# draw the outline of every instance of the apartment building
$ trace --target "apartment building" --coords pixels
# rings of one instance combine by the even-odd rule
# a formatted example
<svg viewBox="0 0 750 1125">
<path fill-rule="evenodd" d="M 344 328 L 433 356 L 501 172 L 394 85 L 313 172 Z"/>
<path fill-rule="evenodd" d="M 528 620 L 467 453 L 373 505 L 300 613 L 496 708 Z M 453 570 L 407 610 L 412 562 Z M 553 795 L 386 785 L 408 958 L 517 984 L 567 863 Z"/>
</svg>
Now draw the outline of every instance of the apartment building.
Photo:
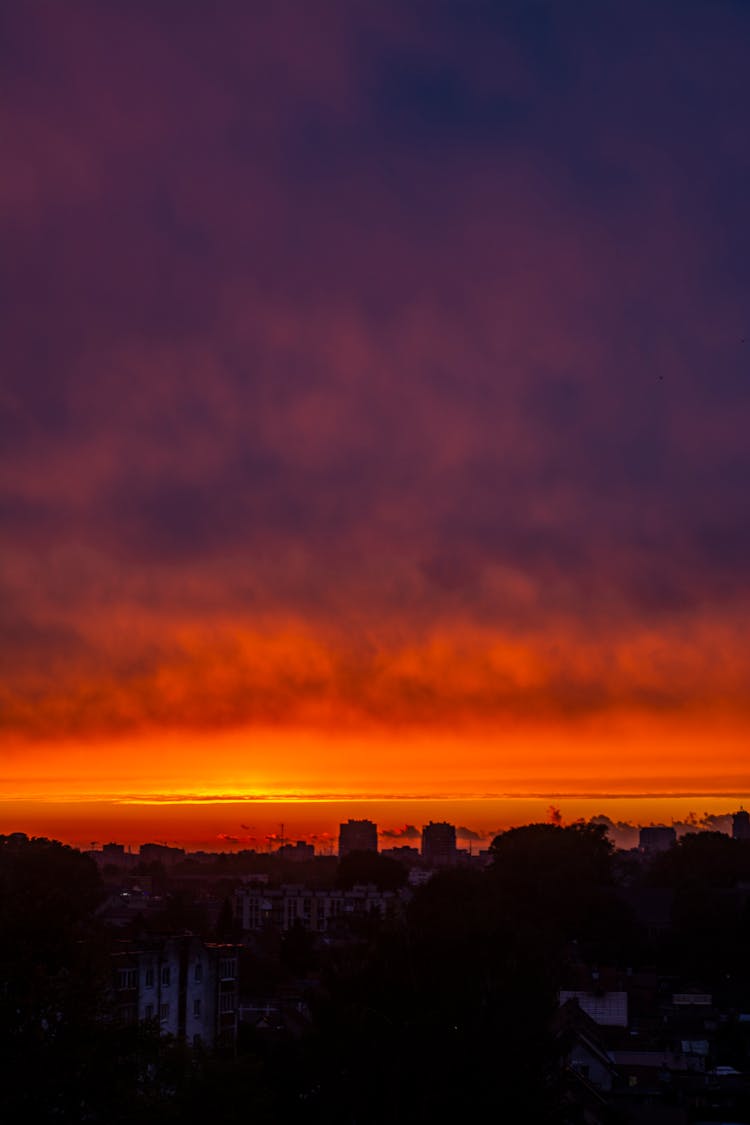
<svg viewBox="0 0 750 1125">
<path fill-rule="evenodd" d="M 382 917 L 399 909 L 403 898 L 395 891 L 381 891 L 373 886 L 356 886 L 350 890 L 313 890 L 299 885 L 288 885 L 274 889 L 252 885 L 238 890 L 235 895 L 235 916 L 240 920 L 243 931 L 250 932 L 271 928 L 285 932 L 300 923 L 306 930 L 317 933 L 326 933 L 354 918 L 361 918 L 375 911 Z"/>
<path fill-rule="evenodd" d="M 181 1038 L 194 1045 L 200 1043 L 208 1047 L 232 1047 L 236 1040 L 238 1003 L 237 946 L 207 943 L 191 935 L 185 935 L 121 943 L 113 956 L 113 985 L 116 1014 L 121 1022 L 156 1021 L 162 1034 Z"/>
</svg>

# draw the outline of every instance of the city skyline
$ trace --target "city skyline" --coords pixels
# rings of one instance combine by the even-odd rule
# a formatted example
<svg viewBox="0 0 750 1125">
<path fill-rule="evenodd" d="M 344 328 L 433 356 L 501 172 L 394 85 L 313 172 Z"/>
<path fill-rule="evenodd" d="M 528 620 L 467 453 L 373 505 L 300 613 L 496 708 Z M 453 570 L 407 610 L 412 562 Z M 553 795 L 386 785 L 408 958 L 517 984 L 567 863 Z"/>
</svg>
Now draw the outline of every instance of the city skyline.
<svg viewBox="0 0 750 1125">
<path fill-rule="evenodd" d="M 98 850 L 112 842 L 134 854 L 147 842 L 191 852 L 228 853 L 246 851 L 275 854 L 282 845 L 312 845 L 316 855 L 338 855 L 342 824 L 337 823 L 337 816 L 345 816 L 356 823 L 374 824 L 364 814 L 374 808 L 392 812 L 394 802 L 378 806 L 365 803 L 358 809 L 347 804 L 335 806 L 339 811 L 329 811 L 327 819 L 321 820 L 320 815 L 294 815 L 295 809 L 286 803 L 279 804 L 264 820 L 256 816 L 254 824 L 240 823 L 229 831 L 226 815 L 220 819 L 226 830 L 217 830 L 217 822 L 201 832 L 192 819 L 189 835 L 178 822 L 170 824 L 166 819 L 136 820 L 125 827 L 116 817 L 108 821 L 100 810 L 96 823 L 97 838 L 85 832 L 86 821 L 77 810 L 68 822 L 54 820 L 60 813 L 41 813 L 40 826 L 10 817 L 5 825 L 5 833 L 18 832 L 28 836 L 48 836 L 82 850 Z M 688 833 L 713 832 L 737 836 L 736 819 L 748 817 L 743 806 L 731 801 L 722 805 L 720 810 L 697 812 L 690 808 L 680 815 L 676 802 L 665 800 L 658 819 L 632 819 L 614 818 L 592 805 L 583 816 L 566 816 L 558 805 L 541 806 L 538 802 L 529 805 L 530 813 L 490 827 L 476 822 L 473 827 L 458 820 L 454 825 L 458 849 L 470 854 L 486 848 L 499 834 L 526 824 L 549 824 L 561 826 L 585 823 L 602 825 L 616 848 L 627 850 L 637 846 L 641 831 L 670 829 L 677 840 Z M 411 823 L 374 823 L 378 851 L 407 846 L 421 851 L 424 828 L 434 823 L 432 817 L 445 817 L 446 805 L 430 804 L 431 818 Z M 273 820 L 274 812 L 291 818 L 285 821 Z M 479 802 L 473 811 L 484 810 L 485 802 Z M 458 811 L 465 813 L 470 809 L 465 803 Z"/>
</svg>

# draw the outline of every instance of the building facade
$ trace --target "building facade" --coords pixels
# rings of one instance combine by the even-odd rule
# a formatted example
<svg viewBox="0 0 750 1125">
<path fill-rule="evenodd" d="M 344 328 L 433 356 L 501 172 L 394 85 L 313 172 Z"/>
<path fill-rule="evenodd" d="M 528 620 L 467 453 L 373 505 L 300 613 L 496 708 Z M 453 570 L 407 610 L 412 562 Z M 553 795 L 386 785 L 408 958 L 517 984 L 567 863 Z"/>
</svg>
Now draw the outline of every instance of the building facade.
<svg viewBox="0 0 750 1125">
<path fill-rule="evenodd" d="M 457 861 L 456 830 L 454 826 L 445 822 L 432 822 L 424 826 L 422 832 L 422 858 L 429 867 L 454 867 Z"/>
<path fill-rule="evenodd" d="M 339 845 L 338 849 L 339 857 L 343 857 L 354 851 L 372 851 L 377 852 L 378 848 L 377 828 L 376 824 L 369 820 L 355 820 L 350 818 L 347 822 L 340 825 L 339 836 Z"/>
<path fill-rule="evenodd" d="M 750 840 L 750 814 L 741 807 L 732 817 L 732 835 L 735 840 Z"/>
<path fill-rule="evenodd" d="M 236 1041 L 238 1003 L 237 946 L 207 943 L 190 935 L 164 938 L 149 938 L 136 942 L 123 942 L 113 956 L 113 993 L 117 1018 L 124 1024 L 156 1021 L 162 1034 L 178 1037 L 193 1045 L 203 1044 L 207 1047 L 232 1047 Z"/>
<path fill-rule="evenodd" d="M 674 828 L 666 826 L 651 826 L 641 828 L 639 834 L 639 850 L 644 853 L 651 854 L 667 851 L 676 844 L 676 833 Z"/>
<path fill-rule="evenodd" d="M 185 849 L 156 843 L 145 843 L 140 845 L 139 853 L 141 861 L 149 863 L 154 862 L 158 862 L 162 863 L 164 867 L 170 867 L 185 860 Z"/>
<path fill-rule="evenodd" d="M 314 845 L 298 840 L 295 844 L 289 843 L 281 845 L 277 850 L 277 854 L 280 858 L 296 862 L 306 862 L 312 860 L 315 854 Z"/>
<path fill-rule="evenodd" d="M 241 888 L 235 894 L 235 916 L 240 922 L 243 932 L 256 932 L 270 928 L 285 932 L 298 925 L 313 933 L 325 934 L 343 926 L 352 920 L 376 913 L 382 917 L 400 910 L 403 898 L 395 891 L 380 891 L 374 886 L 356 886 L 350 890 L 313 890 L 300 886 L 289 885 L 274 889 L 252 886 Z"/>
</svg>

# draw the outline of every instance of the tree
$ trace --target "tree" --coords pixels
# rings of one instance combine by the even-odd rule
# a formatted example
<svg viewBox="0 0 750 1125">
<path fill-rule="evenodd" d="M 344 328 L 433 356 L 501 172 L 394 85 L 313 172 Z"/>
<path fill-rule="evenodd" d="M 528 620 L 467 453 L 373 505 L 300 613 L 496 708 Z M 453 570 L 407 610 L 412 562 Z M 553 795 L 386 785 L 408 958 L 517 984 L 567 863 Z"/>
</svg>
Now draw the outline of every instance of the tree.
<svg viewBox="0 0 750 1125">
<path fill-rule="evenodd" d="M 598 958 L 615 959 L 631 924 L 631 913 L 618 895 L 613 878 L 613 846 L 603 825 L 580 822 L 565 827 L 549 824 L 536 824 L 512 829 L 496 837 L 490 848 L 493 860 L 490 876 L 498 895 L 521 929 L 533 940 L 538 930 L 544 932 L 550 950 L 574 939 L 587 945 L 586 954 Z"/>
<path fill-rule="evenodd" d="M 30 1117 L 44 1118 L 45 1113 L 60 1115 L 69 1077 L 77 1073 L 82 1059 L 81 1044 L 90 1042 L 101 1007 L 104 981 L 108 978 L 108 960 L 94 920 L 94 912 L 103 892 L 97 867 L 89 857 L 59 843 L 41 838 L 0 837 L 0 1068 L 0 1096 L 9 1118 L 25 1106 Z"/>
<path fill-rule="evenodd" d="M 728 888 L 734 886 L 738 879 L 750 877 L 750 851 L 743 846 L 744 842 L 735 840 L 720 832 L 703 831 L 684 835 L 667 851 L 656 855 L 650 863 L 646 878 L 651 885 L 666 886 L 676 889 L 716 889 L 720 887 Z"/>
<path fill-rule="evenodd" d="M 609 839 L 604 825 L 578 822 L 564 827 L 552 824 L 533 824 L 511 829 L 495 838 L 490 847 L 494 870 L 503 879 L 519 884 L 527 880 L 537 883 L 541 880 L 548 886 L 561 878 L 566 884 L 581 880 L 601 885 L 611 883 L 614 846 Z"/>
<path fill-rule="evenodd" d="M 317 1117 L 349 1121 L 355 1104 L 359 1123 L 449 1120 L 470 1115 L 544 1122 L 549 1120 L 555 1053 L 548 1025 L 556 1001 L 554 976 L 538 957 L 537 948 L 516 932 L 514 921 L 500 906 L 493 883 L 481 872 L 460 869 L 440 872 L 414 894 L 405 925 L 383 930 L 371 944 L 333 950 L 324 981 L 328 1003 L 315 1005 L 318 1034 L 305 1052 L 313 1064 Z"/>
</svg>

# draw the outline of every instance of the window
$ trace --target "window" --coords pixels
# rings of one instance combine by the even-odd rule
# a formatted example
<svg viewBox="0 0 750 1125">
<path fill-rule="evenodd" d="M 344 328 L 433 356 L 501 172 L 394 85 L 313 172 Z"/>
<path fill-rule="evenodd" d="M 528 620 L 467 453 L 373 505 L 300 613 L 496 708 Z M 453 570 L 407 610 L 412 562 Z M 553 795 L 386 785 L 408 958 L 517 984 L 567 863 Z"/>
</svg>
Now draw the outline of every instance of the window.
<svg viewBox="0 0 750 1125">
<path fill-rule="evenodd" d="M 118 990 L 134 989 L 136 986 L 137 973 L 135 968 L 129 968 L 127 969 L 119 969 L 117 973 L 117 986 Z"/>
<path fill-rule="evenodd" d="M 202 966 L 201 962 L 196 962 L 194 970 L 194 979 L 196 983 L 202 982 Z"/>
<path fill-rule="evenodd" d="M 169 987 L 170 983 L 170 968 L 168 965 L 162 967 L 161 972 L 161 983 L 163 987 Z"/>
<path fill-rule="evenodd" d="M 145 988 L 153 988 L 154 984 L 154 972 L 153 968 L 146 968 L 144 976 L 144 984 Z"/>
<path fill-rule="evenodd" d="M 154 1005 L 150 1003 L 145 1006 L 144 1018 L 147 1020 L 152 1020 L 154 1016 Z"/>
<path fill-rule="evenodd" d="M 169 1019 L 169 1015 L 170 1007 L 168 1003 L 160 1004 L 159 1011 L 159 1018 L 161 1022 L 165 1022 Z"/>
<path fill-rule="evenodd" d="M 233 979 L 236 974 L 236 960 L 233 958 L 222 958 L 219 963 L 219 976 L 223 979 Z"/>
<path fill-rule="evenodd" d="M 196 998 L 193 1002 L 193 1016 L 197 1018 L 201 1016 L 201 998 Z"/>
<path fill-rule="evenodd" d="M 233 992 L 231 993 L 223 993 L 219 995 L 219 1013 L 230 1013 L 235 1011 L 235 997 Z"/>
</svg>

